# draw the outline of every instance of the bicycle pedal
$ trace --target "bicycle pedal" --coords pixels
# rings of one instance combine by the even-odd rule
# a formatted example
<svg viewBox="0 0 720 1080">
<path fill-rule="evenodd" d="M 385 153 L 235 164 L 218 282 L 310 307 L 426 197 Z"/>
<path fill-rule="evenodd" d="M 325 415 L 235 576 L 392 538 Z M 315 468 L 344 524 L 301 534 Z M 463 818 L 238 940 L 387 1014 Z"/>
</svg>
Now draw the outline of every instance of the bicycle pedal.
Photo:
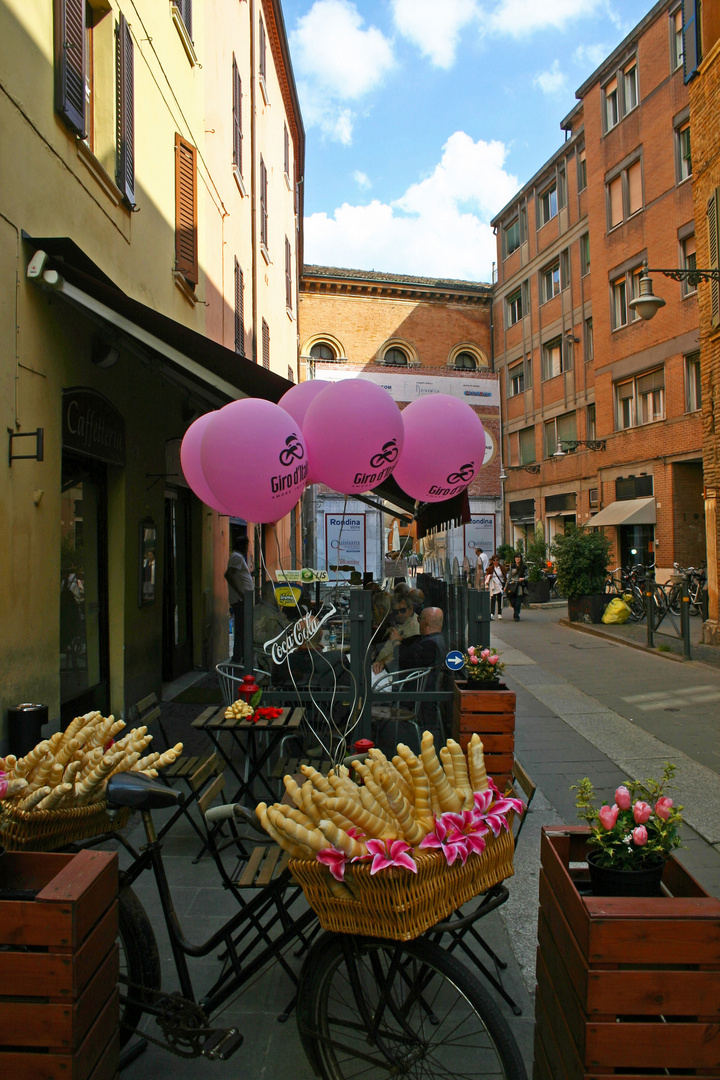
<svg viewBox="0 0 720 1080">
<path fill-rule="evenodd" d="M 207 1037 L 202 1050 L 202 1055 L 211 1060 L 227 1061 L 242 1044 L 245 1037 L 234 1028 L 230 1029 L 214 1029 Z"/>
</svg>

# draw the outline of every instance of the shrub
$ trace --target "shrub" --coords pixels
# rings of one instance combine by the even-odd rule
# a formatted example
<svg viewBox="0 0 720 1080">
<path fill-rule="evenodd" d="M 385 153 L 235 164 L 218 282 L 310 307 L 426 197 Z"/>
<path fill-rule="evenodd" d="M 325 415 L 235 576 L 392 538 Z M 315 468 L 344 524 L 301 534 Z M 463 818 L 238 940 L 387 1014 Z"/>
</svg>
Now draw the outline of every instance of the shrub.
<svg viewBox="0 0 720 1080">
<path fill-rule="evenodd" d="M 551 552 L 555 560 L 559 589 L 565 597 L 571 599 L 583 596 L 603 593 L 605 580 L 611 545 L 609 540 L 601 531 L 581 528 L 575 525 L 568 525 L 564 534 L 556 537 L 551 546 Z"/>
<path fill-rule="evenodd" d="M 529 582 L 538 582 L 543 580 L 543 573 L 547 560 L 547 543 L 545 539 L 542 523 L 538 521 L 535 530 L 532 540 L 528 541 L 526 551 L 528 566 L 529 570 L 528 577 Z"/>
</svg>

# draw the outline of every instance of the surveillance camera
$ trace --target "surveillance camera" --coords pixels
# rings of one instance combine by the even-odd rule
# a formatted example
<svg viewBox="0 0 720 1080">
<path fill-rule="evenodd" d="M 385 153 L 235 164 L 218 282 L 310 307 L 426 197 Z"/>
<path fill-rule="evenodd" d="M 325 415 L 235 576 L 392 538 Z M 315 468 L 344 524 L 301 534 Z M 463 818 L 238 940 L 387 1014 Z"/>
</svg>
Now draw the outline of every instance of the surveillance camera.
<svg viewBox="0 0 720 1080">
<path fill-rule="evenodd" d="M 47 262 L 48 256 L 46 252 L 38 249 L 30 262 L 27 269 L 27 277 L 33 279 L 40 277 Z"/>
</svg>

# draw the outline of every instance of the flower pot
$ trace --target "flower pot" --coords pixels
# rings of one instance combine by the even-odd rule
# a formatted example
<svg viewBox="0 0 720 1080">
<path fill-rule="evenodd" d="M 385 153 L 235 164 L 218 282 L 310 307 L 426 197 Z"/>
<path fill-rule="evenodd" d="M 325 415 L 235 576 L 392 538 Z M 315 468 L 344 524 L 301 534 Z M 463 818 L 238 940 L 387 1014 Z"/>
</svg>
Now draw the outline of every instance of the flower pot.
<svg viewBox="0 0 720 1080">
<path fill-rule="evenodd" d="M 587 860 L 593 895 L 605 897 L 655 897 L 661 895 L 661 882 L 665 860 L 659 859 L 651 866 L 627 870 L 597 865 L 598 852 L 588 852 Z"/>
<path fill-rule="evenodd" d="M 464 670 L 464 677 L 466 681 L 468 689 L 473 689 L 482 691 L 496 689 L 506 689 L 506 686 L 501 681 L 499 677 L 489 680 L 474 679 L 466 667 Z"/>
<path fill-rule="evenodd" d="M 605 608 L 610 599 L 608 594 L 597 594 L 568 598 L 568 617 L 571 622 L 601 623 Z"/>
<path fill-rule="evenodd" d="M 550 596 L 550 586 L 548 580 L 543 578 L 539 581 L 528 581 L 526 593 L 527 600 L 531 603 L 545 603 L 549 602 Z"/>
</svg>

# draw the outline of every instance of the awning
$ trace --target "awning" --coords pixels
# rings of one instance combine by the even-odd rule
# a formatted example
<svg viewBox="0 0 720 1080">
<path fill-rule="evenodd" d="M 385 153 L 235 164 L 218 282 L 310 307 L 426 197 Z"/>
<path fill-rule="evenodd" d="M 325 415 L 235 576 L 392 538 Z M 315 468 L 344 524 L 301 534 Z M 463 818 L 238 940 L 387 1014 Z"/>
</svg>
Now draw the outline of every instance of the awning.
<svg viewBox="0 0 720 1080">
<path fill-rule="evenodd" d="M 656 524 L 656 506 L 654 497 L 615 501 L 584 523 L 584 527 L 593 527 L 645 524 Z"/>
<path fill-rule="evenodd" d="M 120 334 L 135 341 L 144 352 L 157 355 L 198 390 L 211 389 L 220 400 L 219 404 L 247 396 L 277 402 L 293 383 L 188 327 L 133 299 L 116 287 L 110 278 L 97 267 L 71 239 L 62 237 L 36 238 L 23 233 L 23 238 L 34 251 L 42 250 L 51 257 L 50 267 L 58 272 L 59 280 L 53 288 L 54 293 L 115 334 Z"/>
</svg>

